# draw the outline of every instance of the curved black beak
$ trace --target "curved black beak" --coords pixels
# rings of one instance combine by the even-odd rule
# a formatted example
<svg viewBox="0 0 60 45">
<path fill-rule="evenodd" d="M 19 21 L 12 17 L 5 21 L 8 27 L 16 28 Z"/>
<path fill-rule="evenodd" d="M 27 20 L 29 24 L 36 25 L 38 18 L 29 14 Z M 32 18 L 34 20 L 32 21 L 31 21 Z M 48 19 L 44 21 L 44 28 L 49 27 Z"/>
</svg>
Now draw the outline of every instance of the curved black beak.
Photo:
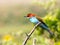
<svg viewBox="0 0 60 45">
<path fill-rule="evenodd" d="M 26 17 L 28 16 L 23 16 Z"/>
<path fill-rule="evenodd" d="M 30 18 L 26 16 L 25 16 L 23 17 Z"/>
</svg>

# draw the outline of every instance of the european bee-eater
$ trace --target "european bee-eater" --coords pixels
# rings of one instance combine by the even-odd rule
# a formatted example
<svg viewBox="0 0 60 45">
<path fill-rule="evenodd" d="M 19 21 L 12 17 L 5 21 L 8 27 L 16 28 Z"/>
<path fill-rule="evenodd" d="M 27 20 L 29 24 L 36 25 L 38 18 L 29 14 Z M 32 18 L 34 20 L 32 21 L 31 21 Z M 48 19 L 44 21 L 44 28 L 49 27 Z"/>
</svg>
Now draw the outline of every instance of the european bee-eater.
<svg viewBox="0 0 60 45">
<path fill-rule="evenodd" d="M 44 29 L 48 31 L 51 35 L 53 35 L 53 31 L 52 33 L 51 31 L 42 19 L 38 16 L 34 14 L 30 13 L 29 14 L 28 13 L 26 17 L 28 17 L 31 22 L 35 24 L 39 23 L 39 22 L 41 23 L 37 26 L 39 26 Z"/>
</svg>

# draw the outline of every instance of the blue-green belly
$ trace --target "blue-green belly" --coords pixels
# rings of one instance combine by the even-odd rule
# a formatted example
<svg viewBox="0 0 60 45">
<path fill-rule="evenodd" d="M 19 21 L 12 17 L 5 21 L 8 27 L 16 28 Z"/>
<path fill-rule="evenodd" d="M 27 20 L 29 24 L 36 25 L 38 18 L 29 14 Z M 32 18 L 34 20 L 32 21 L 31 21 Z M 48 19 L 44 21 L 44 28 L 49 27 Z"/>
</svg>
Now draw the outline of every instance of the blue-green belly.
<svg viewBox="0 0 60 45">
<path fill-rule="evenodd" d="M 37 17 L 32 17 L 31 19 L 30 17 L 30 21 L 33 23 L 38 23 L 39 21 L 39 20 L 35 18 Z"/>
</svg>

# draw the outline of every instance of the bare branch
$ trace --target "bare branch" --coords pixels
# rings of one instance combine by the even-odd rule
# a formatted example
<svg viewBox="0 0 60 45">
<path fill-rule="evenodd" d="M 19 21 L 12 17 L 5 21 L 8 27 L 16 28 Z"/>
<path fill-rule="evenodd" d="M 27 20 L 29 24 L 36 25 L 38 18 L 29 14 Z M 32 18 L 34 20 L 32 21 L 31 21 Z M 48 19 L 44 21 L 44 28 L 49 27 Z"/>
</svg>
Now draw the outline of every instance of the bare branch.
<svg viewBox="0 0 60 45">
<path fill-rule="evenodd" d="M 25 41 L 24 39 L 23 45 L 26 45 L 27 42 L 30 37 L 35 30 L 35 28 L 42 22 L 40 22 L 36 24 L 33 28 L 28 35 L 27 37 L 26 35 Z"/>
</svg>

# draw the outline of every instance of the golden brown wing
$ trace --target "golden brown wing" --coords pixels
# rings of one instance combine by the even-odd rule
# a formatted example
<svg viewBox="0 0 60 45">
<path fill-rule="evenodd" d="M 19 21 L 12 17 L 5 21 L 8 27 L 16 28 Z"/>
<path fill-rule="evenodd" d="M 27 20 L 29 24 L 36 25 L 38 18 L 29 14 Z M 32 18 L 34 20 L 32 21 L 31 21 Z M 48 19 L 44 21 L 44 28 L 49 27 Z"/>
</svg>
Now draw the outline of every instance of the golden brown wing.
<svg viewBox="0 0 60 45">
<path fill-rule="evenodd" d="M 48 27 L 42 19 L 41 17 L 37 16 L 35 17 L 46 26 Z"/>
</svg>

